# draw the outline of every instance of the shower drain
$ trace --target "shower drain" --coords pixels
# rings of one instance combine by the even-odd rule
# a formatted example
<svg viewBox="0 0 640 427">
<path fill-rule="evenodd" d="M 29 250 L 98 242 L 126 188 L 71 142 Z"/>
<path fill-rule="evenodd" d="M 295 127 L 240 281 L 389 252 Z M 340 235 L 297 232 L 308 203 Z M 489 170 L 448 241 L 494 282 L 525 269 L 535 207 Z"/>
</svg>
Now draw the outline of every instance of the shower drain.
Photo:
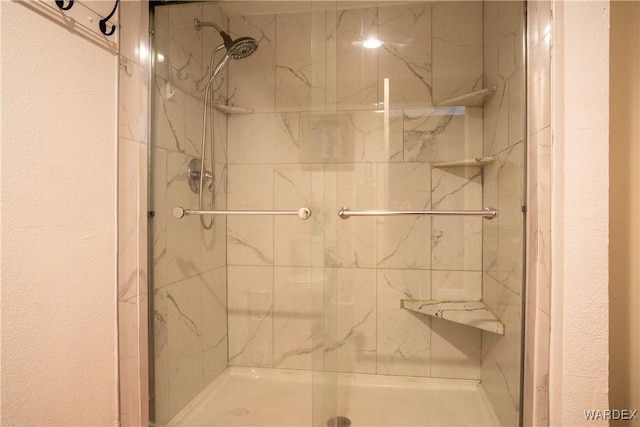
<svg viewBox="0 0 640 427">
<path fill-rule="evenodd" d="M 341 416 L 336 416 L 338 417 L 333 417 L 328 420 L 327 422 L 327 426 L 330 427 L 347 427 L 351 426 L 351 421 L 349 418 Z"/>
</svg>

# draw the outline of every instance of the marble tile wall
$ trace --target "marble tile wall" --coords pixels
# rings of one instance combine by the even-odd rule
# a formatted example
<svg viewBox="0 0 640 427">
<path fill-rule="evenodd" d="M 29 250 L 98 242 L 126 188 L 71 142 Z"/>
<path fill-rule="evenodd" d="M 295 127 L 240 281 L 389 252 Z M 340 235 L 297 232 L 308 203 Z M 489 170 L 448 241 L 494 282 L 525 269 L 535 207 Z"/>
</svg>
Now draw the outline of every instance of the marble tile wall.
<svg viewBox="0 0 640 427">
<path fill-rule="evenodd" d="M 187 168 L 193 158 L 200 159 L 202 147 L 203 98 L 213 50 L 222 40 L 212 27 L 196 31 L 193 25 L 194 18 L 215 22 L 224 29 L 227 25 L 227 17 L 215 3 L 192 3 L 183 5 L 159 6 L 155 8 L 154 28 L 156 63 L 153 88 L 152 195 L 154 216 L 152 221 L 154 304 L 155 423 L 162 424 L 171 419 L 227 366 L 227 322 L 226 217 L 216 217 L 210 229 L 203 228 L 198 217 L 173 218 L 173 207 L 198 208 L 198 195 L 190 190 L 187 180 Z M 226 115 L 209 105 L 209 116 L 213 118 L 207 125 L 206 169 L 214 172 L 216 181 L 213 187 L 215 208 L 225 210 L 227 202 L 226 190 L 227 174 L 226 131 Z M 226 103 L 226 72 L 212 84 L 215 89 L 213 103 Z M 204 209 L 212 209 L 211 193 L 205 190 Z M 213 161 L 210 150 L 211 122 L 213 126 L 214 144 Z M 208 226 L 212 219 L 205 218 Z"/>
<path fill-rule="evenodd" d="M 483 87 L 483 9 L 480 2 L 444 2 L 316 11 L 303 4 L 293 13 L 229 16 L 229 31 L 235 36 L 251 36 L 261 41 L 257 54 L 231 64 L 229 71 L 229 103 L 251 113 L 228 116 L 228 170 L 227 205 L 229 209 L 292 210 L 304 205 L 318 208 L 307 223 L 293 217 L 243 217 L 227 219 L 229 363 L 233 365 L 304 369 L 335 367 L 338 371 L 480 379 L 481 335 L 480 331 L 400 310 L 400 298 L 480 299 L 482 295 L 482 220 L 434 219 L 426 217 L 338 219 L 338 208 L 407 210 L 450 209 L 480 209 L 483 202 L 483 174 L 481 168 L 432 168 L 431 162 L 479 157 L 483 154 L 482 107 L 436 107 L 436 103 Z M 314 338 L 314 326 L 319 322 L 314 288 L 324 287 L 325 315 L 335 314 L 336 324 L 325 331 L 324 342 Z M 360 42 L 373 35 L 384 41 L 379 50 L 364 49 Z M 319 364 L 315 357 L 318 343 L 324 346 L 325 356 Z"/>
<path fill-rule="evenodd" d="M 485 1 L 484 5 L 484 87 L 495 87 L 496 91 L 484 104 L 484 156 L 495 156 L 496 161 L 484 167 L 483 204 L 497 207 L 501 215 L 493 221 L 483 221 L 483 255 L 482 259 L 483 289 L 482 298 L 489 308 L 505 325 L 505 336 L 500 336 L 486 332 L 482 332 L 482 382 L 486 393 L 504 425 L 518 425 L 520 414 L 520 391 L 521 365 L 523 278 L 523 243 L 524 215 L 521 207 L 525 205 L 524 178 L 525 147 L 524 60 L 523 28 L 525 16 L 524 2 Z"/>
<path fill-rule="evenodd" d="M 149 391 L 148 387 L 147 292 L 148 279 L 147 266 L 147 210 L 148 94 L 149 82 L 148 5 L 147 1 L 126 1 L 119 4 L 120 41 L 119 61 L 118 168 L 118 337 L 120 414 L 119 425 L 132 426 L 148 425 L 149 406 L 148 401 Z"/>
<path fill-rule="evenodd" d="M 305 203 L 328 208 L 314 214 L 313 223 L 293 223 L 282 217 L 268 223 L 227 225 L 217 220 L 213 233 L 199 233 L 187 224 L 177 225 L 169 214 L 172 202 L 193 202 L 186 192 L 174 191 L 185 181 L 179 172 L 190 155 L 198 155 L 200 99 L 211 50 L 217 43 L 204 43 L 216 34 L 190 33 L 191 14 L 226 25 L 224 14 L 214 4 L 173 6 L 156 8 L 156 44 L 165 61 L 156 63 L 155 109 L 162 112 L 154 132 L 154 187 L 156 216 L 153 222 L 156 292 L 156 358 L 158 423 L 169 418 L 228 363 L 308 369 L 316 352 L 311 331 L 317 329 L 318 308 L 311 300 L 324 285 L 325 314 L 334 310 L 340 320 L 327 347 L 339 369 L 387 374 L 482 378 L 501 417 L 509 424 L 518 414 L 516 366 L 508 361 L 506 348 L 518 348 L 514 334 L 498 338 L 479 332 L 445 322 L 409 314 L 398 309 L 398 298 L 434 298 L 447 295 L 476 295 L 475 281 L 483 281 L 482 297 L 510 327 L 519 323 L 518 260 L 512 256 L 522 244 L 514 234 L 519 213 L 503 204 L 517 194 L 518 165 L 523 159 L 524 120 L 519 108 L 524 69 L 516 60 L 520 44 L 513 35 L 517 4 L 486 2 L 478 16 L 450 3 L 383 7 L 293 16 L 230 17 L 231 31 L 258 37 L 262 45 L 253 65 L 244 69 L 241 62 L 231 64 L 232 81 L 223 72 L 215 98 L 265 114 L 230 117 L 229 130 L 244 148 L 228 154 L 224 143 L 216 144 L 216 206 L 227 206 L 226 181 L 240 195 L 247 170 L 267 182 L 266 193 L 258 193 L 257 204 L 286 209 Z M 121 3 L 119 151 L 119 340 L 121 425 L 148 424 L 146 278 L 147 103 L 149 59 L 147 1 Z M 525 425 L 547 425 L 548 405 L 549 254 L 544 242 L 549 239 L 550 85 L 550 2 L 529 2 L 528 96 L 532 103 L 528 120 L 529 202 L 529 234 L 532 238 L 529 276 L 525 384 L 532 402 L 525 401 Z M 429 161 L 475 157 L 478 151 L 499 156 L 497 162 L 484 168 L 482 199 L 508 214 L 504 222 L 483 222 L 483 264 L 478 270 L 433 270 L 433 243 L 442 239 L 432 221 L 338 223 L 334 215 L 340 197 L 354 208 L 431 208 L 435 203 L 433 185 L 449 173 L 430 169 Z M 484 145 L 453 143 L 478 128 L 478 112 L 470 107 L 462 114 L 434 107 L 434 102 L 480 88 L 478 81 L 498 89 L 484 107 Z M 346 37 L 364 34 L 364 29 L 373 29 L 386 43 L 381 50 L 356 57 L 357 72 L 336 76 L 318 71 L 336 65 L 341 72 L 358 54 Z M 375 117 L 387 90 L 389 94 L 388 144 L 375 146 L 384 129 Z M 315 32 L 298 44 L 274 29 L 305 28 L 310 21 Z M 183 233 L 194 237 L 183 260 L 166 243 Z M 226 141 L 226 117 L 216 113 L 216 141 Z M 318 22 L 326 23 L 321 35 L 329 42 L 309 49 L 304 40 L 315 40 Z M 330 113 L 310 112 L 320 98 Z M 472 173 L 464 182 L 477 187 L 478 177 Z M 225 270 L 227 243 L 232 261 Z M 255 125 L 265 133 L 246 134 Z M 229 316 L 223 315 L 229 291 Z M 274 54 L 276 43 L 288 49 Z M 170 27 L 185 38 L 171 36 Z M 363 70 L 375 58 L 376 67 Z M 384 77 L 394 78 L 386 89 Z M 256 241 L 267 242 L 255 251 Z M 360 32 L 348 27 L 358 23 Z M 463 32 L 447 31 L 460 26 Z"/>
</svg>

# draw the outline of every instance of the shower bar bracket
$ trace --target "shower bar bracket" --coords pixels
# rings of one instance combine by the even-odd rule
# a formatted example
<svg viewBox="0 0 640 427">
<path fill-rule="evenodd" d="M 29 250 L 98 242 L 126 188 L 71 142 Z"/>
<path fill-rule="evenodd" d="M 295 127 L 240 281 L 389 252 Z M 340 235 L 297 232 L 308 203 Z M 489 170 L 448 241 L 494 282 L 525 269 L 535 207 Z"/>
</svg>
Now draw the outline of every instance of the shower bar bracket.
<svg viewBox="0 0 640 427">
<path fill-rule="evenodd" d="M 296 211 L 263 211 L 241 210 L 220 211 L 212 210 L 191 210 L 180 207 L 175 207 L 173 210 L 173 215 L 176 219 L 180 219 L 186 216 L 195 215 L 227 215 L 225 216 L 234 215 L 297 215 L 300 219 L 305 220 L 310 219 L 312 212 L 308 207 L 302 207 Z"/>
<path fill-rule="evenodd" d="M 348 207 L 342 207 L 338 212 L 339 217 L 346 220 L 353 216 L 361 216 L 365 217 L 378 216 L 393 216 L 416 215 L 439 216 L 479 216 L 488 219 L 495 219 L 499 214 L 498 210 L 491 207 L 486 207 L 482 210 L 451 210 L 429 211 L 388 211 L 380 210 L 358 211 L 353 211 Z"/>
</svg>

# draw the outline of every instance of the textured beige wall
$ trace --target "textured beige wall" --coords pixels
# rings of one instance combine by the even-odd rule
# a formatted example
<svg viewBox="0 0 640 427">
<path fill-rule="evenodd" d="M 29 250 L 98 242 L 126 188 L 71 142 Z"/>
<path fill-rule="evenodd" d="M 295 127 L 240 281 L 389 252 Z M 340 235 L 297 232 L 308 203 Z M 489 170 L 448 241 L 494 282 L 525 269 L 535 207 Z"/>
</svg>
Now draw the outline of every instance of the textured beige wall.
<svg viewBox="0 0 640 427">
<path fill-rule="evenodd" d="M 609 151 L 609 1 L 553 1 L 552 76 L 552 127 L 553 137 L 552 160 L 552 266 L 550 366 L 550 426 L 585 426 L 585 410 L 604 410 L 608 408 L 608 360 L 609 334 L 608 297 Z M 588 421 L 589 425 L 608 425 L 608 421 Z"/>
<path fill-rule="evenodd" d="M 0 3 L 1 83 L 1 230 L 2 244 L 0 260 L 2 275 L 1 300 L 1 359 L 2 425 L 75 426 L 115 426 L 117 419 L 116 271 L 116 83 L 117 57 L 18 3 L 5 1 Z"/>
<path fill-rule="evenodd" d="M 610 408 L 615 409 L 640 409 L 640 253 L 639 249 L 640 235 L 640 63 L 640 2 L 616 1 L 611 3 L 610 58 L 611 85 L 610 112 L 610 256 L 609 260 L 610 272 L 609 289 L 610 295 Z M 630 426 L 640 426 L 640 420 L 618 422 Z"/>
</svg>

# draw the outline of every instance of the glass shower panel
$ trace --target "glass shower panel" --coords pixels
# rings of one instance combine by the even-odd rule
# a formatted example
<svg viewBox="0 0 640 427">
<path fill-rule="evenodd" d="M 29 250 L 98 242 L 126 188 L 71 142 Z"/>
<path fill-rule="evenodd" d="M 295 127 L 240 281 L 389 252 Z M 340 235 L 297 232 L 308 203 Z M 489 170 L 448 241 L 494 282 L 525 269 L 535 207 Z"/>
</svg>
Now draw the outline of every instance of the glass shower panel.
<svg viewBox="0 0 640 427">
<path fill-rule="evenodd" d="M 203 227 L 198 217 L 178 219 L 173 216 L 173 208 L 199 209 L 199 194 L 191 189 L 188 180 L 188 172 L 194 158 L 199 169 L 202 156 L 203 116 L 206 110 L 206 137 L 204 169 L 212 174 L 214 181 L 204 181 L 205 195 L 201 209 L 226 210 L 227 204 L 226 115 L 211 107 L 227 97 L 226 85 L 217 80 L 212 102 L 204 106 L 204 91 L 208 78 L 210 57 L 216 45 L 204 42 L 213 38 L 214 34 L 204 34 L 194 28 L 194 19 L 212 22 L 226 28 L 226 17 L 221 10 L 199 3 L 158 6 L 152 9 L 153 43 L 152 106 L 151 192 L 152 196 L 151 245 L 153 264 L 151 280 L 152 309 L 151 313 L 154 349 L 152 358 L 151 419 L 160 426 L 170 422 L 215 378 L 225 370 L 228 358 L 226 237 L 227 217 L 206 218 L 207 227 Z"/>
<path fill-rule="evenodd" d="M 324 207 L 324 166 L 301 160 L 300 141 L 326 137 L 324 131 L 301 126 L 302 118 L 317 110 L 327 114 L 325 82 L 326 13 L 335 3 L 193 2 L 185 4 L 153 4 L 154 41 L 153 142 L 153 303 L 152 418 L 157 425 L 324 425 L 336 412 L 336 373 L 332 356 L 325 348 L 335 335 L 335 317 L 327 303 L 332 272 L 325 268 L 325 219 L 329 213 Z M 254 37 L 260 47 L 250 58 L 225 62 L 220 30 L 235 40 L 240 37 Z M 204 163 L 213 180 L 204 180 L 205 197 L 210 188 L 215 196 L 199 206 L 199 194 L 189 188 L 192 161 L 201 164 L 203 132 L 205 140 Z M 286 215 L 265 215 L 257 213 L 295 211 L 304 206 L 313 210 L 309 221 Z M 194 210 L 217 210 L 220 214 L 202 216 L 205 226 L 214 218 L 213 227 L 204 227 Z M 279 396 L 283 407 L 272 406 L 273 399 Z M 254 214 L 234 215 L 236 211 L 250 211 Z M 207 86 L 213 91 L 205 104 Z"/>
</svg>

